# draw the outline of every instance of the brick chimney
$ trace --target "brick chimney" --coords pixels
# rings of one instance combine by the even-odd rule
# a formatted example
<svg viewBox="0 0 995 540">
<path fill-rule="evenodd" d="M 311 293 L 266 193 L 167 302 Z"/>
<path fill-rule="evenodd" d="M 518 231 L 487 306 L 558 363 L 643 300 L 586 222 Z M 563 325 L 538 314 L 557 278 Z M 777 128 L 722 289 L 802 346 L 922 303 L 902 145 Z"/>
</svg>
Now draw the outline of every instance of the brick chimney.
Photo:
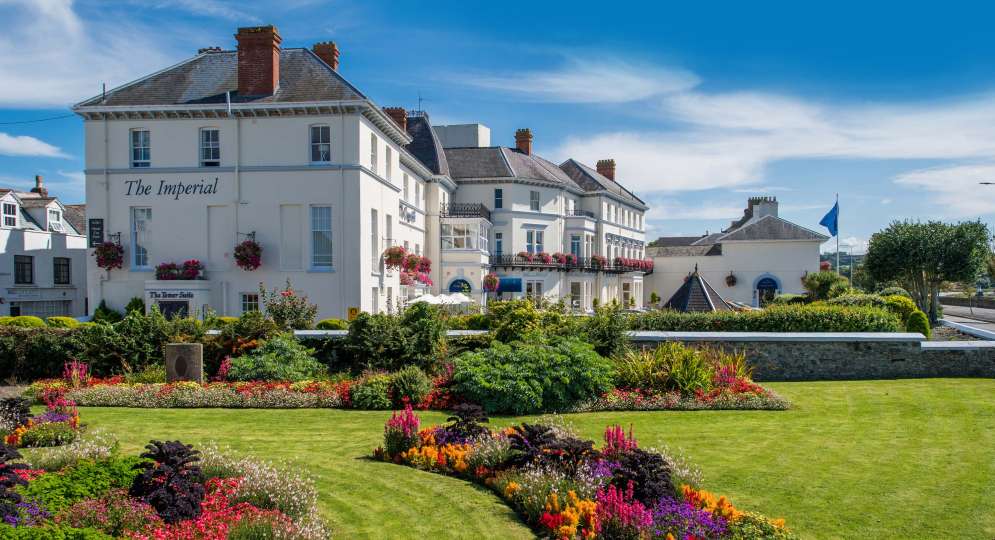
<svg viewBox="0 0 995 540">
<path fill-rule="evenodd" d="M 402 131 L 406 131 L 407 125 L 407 111 L 402 107 L 386 107 L 382 109 L 388 116 L 392 118 L 397 125 L 401 127 Z"/>
<path fill-rule="evenodd" d="M 515 135 L 516 147 L 518 150 L 527 155 L 532 155 L 532 146 L 533 136 L 529 128 L 523 128 L 517 130 Z"/>
<path fill-rule="evenodd" d="M 32 193 L 36 193 L 43 197 L 48 197 L 48 193 L 46 189 L 43 184 L 43 177 L 40 175 L 35 175 L 35 187 L 30 190 Z"/>
<path fill-rule="evenodd" d="M 312 51 L 334 70 L 337 71 L 339 64 L 339 50 L 335 42 L 316 42 L 312 47 Z"/>
<path fill-rule="evenodd" d="M 602 159 L 597 162 L 596 169 L 598 173 L 607 178 L 611 180 L 615 180 L 615 175 L 616 165 L 614 159 Z"/>
<path fill-rule="evenodd" d="M 279 86 L 280 68 L 280 44 L 282 40 L 274 26 L 241 27 L 235 36 L 238 42 L 238 95 L 243 96 L 258 96 L 273 95 Z"/>
</svg>

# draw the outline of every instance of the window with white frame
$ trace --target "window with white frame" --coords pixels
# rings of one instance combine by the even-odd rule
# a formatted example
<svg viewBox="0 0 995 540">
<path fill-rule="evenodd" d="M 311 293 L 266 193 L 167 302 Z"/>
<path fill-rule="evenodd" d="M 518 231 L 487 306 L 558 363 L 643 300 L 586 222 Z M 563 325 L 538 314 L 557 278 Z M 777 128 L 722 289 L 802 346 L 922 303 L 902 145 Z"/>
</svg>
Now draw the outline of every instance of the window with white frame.
<svg viewBox="0 0 995 540">
<path fill-rule="evenodd" d="M 200 167 L 216 167 L 220 166 L 220 137 L 218 128 L 202 128 L 200 131 Z"/>
<path fill-rule="evenodd" d="M 148 246 L 147 245 L 151 227 L 152 213 L 152 209 L 147 207 L 135 207 L 131 209 L 132 241 L 132 265 L 136 268 L 145 269 L 150 267 Z"/>
<path fill-rule="evenodd" d="M 487 252 L 488 250 L 489 238 L 489 228 L 482 224 L 480 227 L 479 232 L 478 239 L 479 237 L 478 245 L 478 249 L 482 251 Z"/>
<path fill-rule="evenodd" d="M 316 125 L 310 127 L 310 159 L 312 163 L 327 163 L 331 161 L 330 127 L 326 125 Z"/>
<path fill-rule="evenodd" d="M 503 232 L 495 232 L 495 249 L 494 254 L 500 256 L 503 251 Z"/>
<path fill-rule="evenodd" d="M 48 209 L 48 231 L 63 232 L 64 230 L 62 219 L 62 214 L 59 210 L 53 209 Z"/>
<path fill-rule="evenodd" d="M 539 212 L 540 208 L 540 191 L 530 191 L 530 207 L 531 211 Z"/>
<path fill-rule="evenodd" d="M 576 257 L 581 258 L 581 239 L 580 235 L 572 235 L 571 237 L 570 252 Z"/>
<path fill-rule="evenodd" d="M 333 264 L 332 210 L 331 206 L 311 206 L 311 266 L 318 269 L 331 268 Z"/>
<path fill-rule="evenodd" d="M 243 313 L 254 312 L 260 311 L 259 295 L 256 293 L 241 293 L 241 309 Z"/>
<path fill-rule="evenodd" d="M 3 205 L 3 227 L 16 227 L 17 225 L 18 208 L 17 204 L 4 202 Z"/>
<path fill-rule="evenodd" d="M 370 150 L 370 156 L 371 170 L 375 173 L 377 173 L 378 167 L 378 139 L 375 133 L 371 133 L 370 142 L 371 149 Z"/>
<path fill-rule="evenodd" d="M 393 231 L 393 217 L 389 214 L 385 214 L 385 248 L 394 246 Z"/>
<path fill-rule="evenodd" d="M 530 229 L 526 231 L 526 239 L 527 251 L 534 254 L 543 252 L 544 236 L 544 231 Z"/>
<path fill-rule="evenodd" d="M 131 157 L 131 167 L 136 168 L 144 168 L 150 166 L 150 131 L 142 129 L 134 129 L 130 131 Z"/>
<path fill-rule="evenodd" d="M 477 234 L 475 228 L 467 224 L 441 224 L 441 244 L 443 249 L 472 249 L 474 246 L 474 238 Z"/>
<path fill-rule="evenodd" d="M 392 176 L 392 149 L 388 144 L 385 148 L 385 162 L 386 160 L 385 169 L 385 175 L 387 180 L 391 180 Z"/>
<path fill-rule="evenodd" d="M 494 209 L 503 209 L 503 189 L 497 187 L 494 191 Z"/>
<path fill-rule="evenodd" d="M 371 246 L 372 264 L 374 273 L 379 273 L 379 269 L 381 260 L 381 256 L 379 232 L 379 228 L 378 211 L 375 209 L 371 209 L 371 234 L 370 238 Z"/>
<path fill-rule="evenodd" d="M 526 280 L 526 297 L 535 301 L 541 300 L 543 297 L 543 281 L 539 280 Z"/>
<path fill-rule="evenodd" d="M 409 178 L 407 173 L 403 173 L 403 199 L 405 202 L 409 202 Z"/>
</svg>

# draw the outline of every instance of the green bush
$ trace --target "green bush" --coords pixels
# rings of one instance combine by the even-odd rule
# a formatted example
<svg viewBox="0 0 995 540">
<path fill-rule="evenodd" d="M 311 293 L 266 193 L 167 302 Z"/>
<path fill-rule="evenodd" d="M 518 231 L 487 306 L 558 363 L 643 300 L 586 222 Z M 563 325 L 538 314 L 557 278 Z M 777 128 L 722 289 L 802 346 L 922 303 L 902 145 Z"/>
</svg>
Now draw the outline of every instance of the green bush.
<svg viewBox="0 0 995 540">
<path fill-rule="evenodd" d="M 212 328 L 219 329 L 223 328 L 223 327 L 235 324 L 239 321 L 239 317 L 227 316 L 219 316 L 211 318 L 209 323 L 205 319 L 205 324 Z"/>
<path fill-rule="evenodd" d="M 28 429 L 22 436 L 21 443 L 24 447 L 35 448 L 59 446 L 70 443 L 76 439 L 76 432 L 68 422 L 48 422 L 35 425 Z"/>
<path fill-rule="evenodd" d="M 664 356 L 656 353 L 662 348 L 651 349 L 630 350 L 615 361 L 616 373 L 615 385 L 620 388 L 662 391 L 666 390 L 669 379 L 669 367 Z"/>
<path fill-rule="evenodd" d="M 487 349 L 465 353 L 455 359 L 453 379 L 454 387 L 461 396 L 482 406 L 490 413 L 524 414 L 546 410 L 563 410 L 580 401 L 598 396 L 611 389 L 614 376 L 614 367 L 610 361 L 597 354 L 592 346 L 576 338 L 555 337 L 548 340 L 535 339 L 507 344 L 496 341 Z"/>
<path fill-rule="evenodd" d="M 911 294 L 905 289 L 901 287 L 887 287 L 883 289 L 877 293 L 884 297 L 896 295 L 906 297 L 912 299 Z"/>
<path fill-rule="evenodd" d="M 847 281 L 843 280 L 832 284 L 828 291 L 826 300 L 834 299 L 843 296 L 861 294 L 861 292 L 853 289 Z"/>
<path fill-rule="evenodd" d="M 598 354 L 608 357 L 614 357 L 623 353 L 628 343 L 628 319 L 617 304 L 613 303 L 607 306 L 597 308 L 592 316 L 585 319 L 582 328 L 588 342 L 593 345 Z"/>
<path fill-rule="evenodd" d="M 675 343 L 660 347 L 663 351 L 663 355 L 668 363 L 669 373 L 669 386 L 688 396 L 698 390 L 706 391 L 711 388 L 714 370 L 699 351 Z"/>
<path fill-rule="evenodd" d="M 5 380 L 26 381 L 59 376 L 62 372 L 64 364 L 71 359 L 80 357 L 71 337 L 80 329 L 48 328 L 25 328 L 9 326 L 0 326 L 0 379 Z"/>
<path fill-rule="evenodd" d="M 903 330 L 901 322 L 893 313 L 879 308 L 829 305 L 808 305 L 804 306 L 772 306 L 762 310 L 739 312 L 686 313 L 669 310 L 654 311 L 630 317 L 630 329 L 635 330 L 680 331 L 757 332 L 899 332 Z"/>
<path fill-rule="evenodd" d="M 395 404 L 401 405 L 406 401 L 414 405 L 420 404 L 431 391 L 433 386 L 432 381 L 425 373 L 425 372 L 416 366 L 408 366 L 391 375 L 391 387 Z"/>
<path fill-rule="evenodd" d="M 62 316 L 54 316 L 46 318 L 47 327 L 58 328 L 76 328 L 80 323 L 75 318 Z"/>
<path fill-rule="evenodd" d="M 416 365 L 431 372 L 442 348 L 445 335 L 445 327 L 436 307 L 417 302 L 399 315 L 362 313 L 351 322 L 348 333 L 343 345 L 343 350 L 352 370 L 373 369 L 392 371 L 407 365 Z"/>
<path fill-rule="evenodd" d="M 304 347 L 290 333 L 276 335 L 248 354 L 232 359 L 227 378 L 231 381 L 296 381 L 317 379 L 327 374 L 327 368 L 312 357 L 313 350 Z"/>
<path fill-rule="evenodd" d="M 410 343 L 410 352 L 408 357 L 404 359 L 404 364 L 414 364 L 424 368 L 432 369 L 441 345 L 445 338 L 445 326 L 436 307 L 425 303 L 415 303 L 404 310 L 401 316 L 401 328 L 408 336 Z"/>
<path fill-rule="evenodd" d="M 108 324 L 119 322 L 124 317 L 121 313 L 108 307 L 105 300 L 101 300 L 92 317 L 93 322 L 110 323 Z"/>
<path fill-rule="evenodd" d="M 125 313 L 129 314 L 133 312 L 137 312 L 143 314 L 146 312 L 146 307 L 143 298 L 139 297 L 134 297 L 125 305 Z"/>
<path fill-rule="evenodd" d="M 520 300 L 498 301 L 488 303 L 488 310 L 489 326 L 492 332 L 492 337 L 502 342 L 507 342 L 524 339 L 527 335 L 538 331 L 541 327 L 541 314 L 532 301 L 525 299 Z"/>
<path fill-rule="evenodd" d="M 803 294 L 795 294 L 785 293 L 776 295 L 770 302 L 773 305 L 789 305 L 804 304 L 808 302 L 808 296 Z"/>
<path fill-rule="evenodd" d="M 887 308 L 887 301 L 882 297 L 875 294 L 854 293 L 852 294 L 846 294 L 832 298 L 825 303 L 828 305 L 838 305 L 855 307 L 860 306 L 882 308 Z"/>
<path fill-rule="evenodd" d="M 7 325 L 25 328 L 43 328 L 47 326 L 44 320 L 35 316 L 17 316 L 6 322 Z"/>
<path fill-rule="evenodd" d="M 490 321 L 487 315 L 480 313 L 473 313 L 475 314 L 456 315 L 451 316 L 446 319 L 446 325 L 448 329 L 455 330 L 488 330 L 490 325 Z"/>
<path fill-rule="evenodd" d="M 113 537 L 102 532 L 91 528 L 76 528 L 60 524 L 47 523 L 38 527 L 14 527 L 0 522 L 0 538 L 7 540 L 112 540 Z"/>
<path fill-rule="evenodd" d="M 140 471 L 136 466 L 143 459 L 135 457 L 120 458 L 114 457 L 108 459 L 82 461 L 59 472 L 45 473 L 31 481 L 28 485 L 17 488 L 27 500 L 35 500 L 51 512 L 56 513 L 81 500 L 100 497 L 112 489 L 128 489 Z"/>
<path fill-rule="evenodd" d="M 368 373 L 363 376 L 354 384 L 350 388 L 350 397 L 353 408 L 369 410 L 385 410 L 393 407 L 390 392 L 392 380 L 389 374 L 381 373 Z"/>
<path fill-rule="evenodd" d="M 803 279 L 804 286 L 810 298 L 814 300 L 826 300 L 833 297 L 831 291 L 835 285 L 837 293 L 841 286 L 849 287 L 847 279 L 832 271 L 822 271 L 807 274 Z"/>
<path fill-rule="evenodd" d="M 745 358 L 740 355 L 730 355 L 714 349 L 696 349 L 677 342 L 665 342 L 654 348 L 637 351 L 630 351 L 616 362 L 616 385 L 621 388 L 647 390 L 660 392 L 677 390 L 683 394 L 692 394 L 697 390 L 707 391 L 711 389 L 715 368 L 722 365 L 733 365 L 737 373 L 748 376 L 748 370 L 745 364 Z"/>
<path fill-rule="evenodd" d="M 159 364 L 152 364 L 137 372 L 130 372 L 125 374 L 125 382 L 129 384 L 145 384 L 166 383 L 166 372 L 165 365 L 161 363 Z"/>
<path fill-rule="evenodd" d="M 317 330 L 348 330 L 349 326 L 348 322 L 341 319 L 325 319 L 318 322 L 316 326 Z"/>
<path fill-rule="evenodd" d="M 907 324 L 910 315 L 919 309 L 910 297 L 896 294 L 884 297 L 885 303 L 885 307 L 890 311 L 894 313 L 902 320 L 903 324 Z"/>
<path fill-rule="evenodd" d="M 915 311 L 909 316 L 906 328 L 908 332 L 921 333 L 928 339 L 931 337 L 931 330 L 927 316 L 924 312 L 918 310 Z"/>
</svg>

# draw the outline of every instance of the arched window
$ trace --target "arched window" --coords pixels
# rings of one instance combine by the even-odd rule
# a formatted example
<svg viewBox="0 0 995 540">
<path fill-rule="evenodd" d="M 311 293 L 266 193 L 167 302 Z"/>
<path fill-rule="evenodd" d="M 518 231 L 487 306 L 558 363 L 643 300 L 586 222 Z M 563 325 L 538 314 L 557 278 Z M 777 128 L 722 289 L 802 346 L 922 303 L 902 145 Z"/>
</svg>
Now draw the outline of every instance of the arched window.
<svg viewBox="0 0 995 540">
<path fill-rule="evenodd" d="M 779 287 L 777 281 L 771 277 L 764 277 L 757 282 L 756 286 L 758 303 L 762 307 L 771 301 L 776 295 Z"/>
<path fill-rule="evenodd" d="M 450 283 L 449 290 L 450 293 L 469 293 L 472 291 L 472 287 L 468 281 L 464 279 L 456 279 Z"/>
</svg>

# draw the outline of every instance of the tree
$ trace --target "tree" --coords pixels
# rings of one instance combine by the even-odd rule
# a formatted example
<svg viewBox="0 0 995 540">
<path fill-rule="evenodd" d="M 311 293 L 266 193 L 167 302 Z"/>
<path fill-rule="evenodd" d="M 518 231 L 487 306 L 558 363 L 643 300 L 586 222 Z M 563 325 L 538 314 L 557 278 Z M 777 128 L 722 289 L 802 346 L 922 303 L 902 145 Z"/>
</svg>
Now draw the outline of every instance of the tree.
<svg viewBox="0 0 995 540">
<path fill-rule="evenodd" d="M 803 285 L 808 293 L 811 300 L 826 300 L 832 297 L 830 292 L 835 286 L 840 287 L 844 287 L 848 285 L 848 280 L 835 272 L 829 271 L 821 271 L 808 274 L 803 278 Z"/>
<path fill-rule="evenodd" d="M 973 281 L 986 269 L 986 262 L 992 253 L 989 246 L 990 233 L 987 226 L 978 221 L 949 224 L 936 221 L 923 222 L 895 221 L 884 230 L 874 234 L 871 238 L 865 263 L 866 270 L 875 281 L 898 281 L 912 294 L 913 299 L 921 310 L 929 315 L 930 322 L 935 323 L 937 319 L 940 284 L 945 281 Z"/>
</svg>

